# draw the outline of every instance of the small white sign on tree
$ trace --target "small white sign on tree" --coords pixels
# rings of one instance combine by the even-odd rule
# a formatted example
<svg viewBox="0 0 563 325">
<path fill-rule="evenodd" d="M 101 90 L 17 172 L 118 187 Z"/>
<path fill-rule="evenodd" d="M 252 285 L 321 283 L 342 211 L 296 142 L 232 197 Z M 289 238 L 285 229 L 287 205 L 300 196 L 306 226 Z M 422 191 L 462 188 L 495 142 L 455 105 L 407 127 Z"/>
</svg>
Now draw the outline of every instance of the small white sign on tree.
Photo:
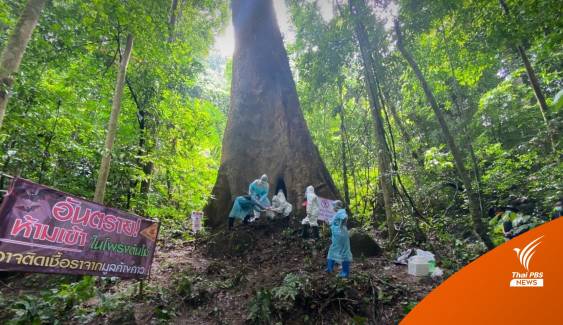
<svg viewBox="0 0 563 325">
<path fill-rule="evenodd" d="M 201 223 L 203 216 L 203 212 L 199 211 L 193 211 L 191 215 L 192 226 L 192 230 L 195 234 L 196 233 L 201 230 Z"/>
</svg>

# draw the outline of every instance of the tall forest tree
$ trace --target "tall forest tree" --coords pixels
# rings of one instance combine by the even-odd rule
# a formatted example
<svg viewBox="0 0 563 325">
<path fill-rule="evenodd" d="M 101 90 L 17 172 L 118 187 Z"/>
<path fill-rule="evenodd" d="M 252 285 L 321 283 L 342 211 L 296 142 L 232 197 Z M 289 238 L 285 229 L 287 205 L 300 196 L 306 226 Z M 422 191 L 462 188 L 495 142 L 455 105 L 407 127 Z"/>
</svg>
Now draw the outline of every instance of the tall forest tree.
<svg viewBox="0 0 563 325">
<path fill-rule="evenodd" d="M 395 222 L 392 208 L 393 202 L 393 174 L 391 166 L 391 158 L 385 134 L 384 124 L 381 114 L 381 104 L 377 92 L 377 82 L 373 70 L 374 63 L 371 55 L 368 49 L 370 48 L 367 34 L 364 26 L 361 20 L 362 15 L 365 11 L 365 3 L 361 0 L 349 0 L 349 8 L 354 20 L 356 36 L 359 45 L 364 67 L 364 75 L 372 116 L 374 120 L 377 146 L 378 150 L 377 154 L 381 188 L 383 195 L 385 212 L 387 224 L 389 240 L 392 241 L 395 235 Z"/>
<path fill-rule="evenodd" d="M 278 188 L 285 188 L 289 201 L 295 203 L 298 215 L 303 213 L 304 192 L 307 185 L 313 185 L 320 196 L 336 200 L 340 196 L 312 140 L 300 107 L 286 52 L 275 16 L 272 0 L 234 0 L 232 4 L 233 22 L 235 33 L 235 52 L 233 58 L 231 105 L 223 141 L 221 163 L 217 181 L 212 192 L 213 198 L 205 209 L 208 219 L 207 224 L 215 228 L 226 222 L 228 213 L 234 197 L 247 193 L 249 183 L 264 173 L 269 176 L 271 190 Z"/>
<path fill-rule="evenodd" d="M 414 58 L 406 48 L 403 39 L 400 28 L 400 23 L 396 19 L 394 25 L 397 41 L 397 47 L 415 74 L 421 85 L 428 102 L 432 109 L 439 124 L 446 143 L 453 157 L 456 170 L 464 186 L 468 197 L 470 214 L 471 214 L 473 226 L 476 233 L 489 249 L 495 248 L 487 232 L 487 228 L 482 220 L 482 213 L 478 195 L 473 188 L 472 182 L 464 162 L 462 151 L 458 147 L 450 130 L 443 114 L 435 98 L 431 88 Z"/>
<path fill-rule="evenodd" d="M 28 43 L 37 24 L 41 13 L 47 0 L 29 0 L 26 5 L 17 23 L 7 44 L 0 57 L 0 128 L 1 128 L 9 99 L 10 93 L 13 83 L 13 74 L 16 73 L 20 65 Z"/>
</svg>

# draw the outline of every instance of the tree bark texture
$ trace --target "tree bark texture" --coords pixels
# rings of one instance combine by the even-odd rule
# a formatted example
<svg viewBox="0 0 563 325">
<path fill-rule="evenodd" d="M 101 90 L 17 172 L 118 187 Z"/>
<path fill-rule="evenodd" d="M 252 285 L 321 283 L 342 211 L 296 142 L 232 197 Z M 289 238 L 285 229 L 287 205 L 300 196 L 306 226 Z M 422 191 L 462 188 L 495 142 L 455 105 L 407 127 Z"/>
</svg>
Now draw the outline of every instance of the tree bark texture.
<svg viewBox="0 0 563 325">
<path fill-rule="evenodd" d="M 426 97 L 430 105 L 434 112 L 439 124 L 446 143 L 453 156 L 457 173 L 461 180 L 465 188 L 469 202 L 469 208 L 475 231 L 489 249 L 494 248 L 494 245 L 490 239 L 485 225 L 482 220 L 482 215 L 478 196 L 473 189 L 471 180 L 468 172 L 464 164 L 463 155 L 457 146 L 446 122 L 443 114 L 437 103 L 432 91 L 422 72 L 413 57 L 404 46 L 400 29 L 399 22 L 395 20 L 395 30 L 397 37 L 397 47 L 415 74 L 423 89 Z"/>
<path fill-rule="evenodd" d="M 132 49 L 133 43 L 133 35 L 129 34 L 127 38 L 125 51 L 121 57 L 114 94 L 113 96 L 112 107 L 104 149 L 94 196 L 94 201 L 98 203 L 103 204 L 106 185 L 109 174 L 112 148 L 116 137 L 118 119 L 121 107 L 121 103 L 125 81 L 126 72 Z"/>
<path fill-rule="evenodd" d="M 230 109 L 226 128 L 223 139 L 221 163 L 217 180 L 212 192 L 212 198 L 205 209 L 208 227 L 217 228 L 226 222 L 234 197 L 247 194 L 249 183 L 264 173 L 269 176 L 271 197 L 275 188 L 286 187 L 288 201 L 294 205 L 297 215 L 304 214 L 303 200 L 306 186 L 313 185 L 318 196 L 339 200 L 340 196 L 312 140 L 300 107 L 287 56 L 275 17 L 272 0 L 232 0 L 232 7 L 235 38 Z"/>
<path fill-rule="evenodd" d="M 390 242 L 395 238 L 395 219 L 392 210 L 393 196 L 391 159 L 387 142 L 385 136 L 384 124 L 381 114 L 381 106 L 377 94 L 377 82 L 372 68 L 374 63 L 369 53 L 369 42 L 365 27 L 360 19 L 360 14 L 365 7 L 363 0 L 349 0 L 349 5 L 351 13 L 354 19 L 356 35 L 360 49 L 363 61 L 366 86 L 372 115 L 375 125 L 376 136 L 378 151 L 378 160 L 379 178 L 384 200 L 384 205 L 389 237 Z"/>
<path fill-rule="evenodd" d="M 14 29 L 0 58 L 0 128 L 1 128 L 8 102 L 13 83 L 13 75 L 17 72 L 29 41 L 40 17 L 41 12 L 45 6 L 46 0 L 29 0 L 26 5 Z"/>
</svg>

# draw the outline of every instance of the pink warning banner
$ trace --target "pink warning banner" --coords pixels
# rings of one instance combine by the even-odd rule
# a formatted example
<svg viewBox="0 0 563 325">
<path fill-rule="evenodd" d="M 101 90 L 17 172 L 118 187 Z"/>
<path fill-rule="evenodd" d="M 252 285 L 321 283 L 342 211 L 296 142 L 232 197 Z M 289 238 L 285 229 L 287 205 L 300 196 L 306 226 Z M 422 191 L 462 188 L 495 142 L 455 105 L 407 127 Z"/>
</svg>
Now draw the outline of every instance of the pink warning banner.
<svg viewBox="0 0 563 325">
<path fill-rule="evenodd" d="M 333 208 L 333 204 L 336 200 L 325 199 L 327 198 L 318 197 L 319 203 L 319 214 L 318 219 L 327 223 L 331 223 L 330 222 L 335 214 L 335 212 Z"/>
<path fill-rule="evenodd" d="M 24 179 L 17 178 L 12 181 L 9 189 L 0 206 L 0 271 L 19 271 L 49 273 L 76 274 L 104 276 L 114 276 L 126 278 L 141 278 L 149 276 L 160 223 L 73 196 Z"/>
</svg>

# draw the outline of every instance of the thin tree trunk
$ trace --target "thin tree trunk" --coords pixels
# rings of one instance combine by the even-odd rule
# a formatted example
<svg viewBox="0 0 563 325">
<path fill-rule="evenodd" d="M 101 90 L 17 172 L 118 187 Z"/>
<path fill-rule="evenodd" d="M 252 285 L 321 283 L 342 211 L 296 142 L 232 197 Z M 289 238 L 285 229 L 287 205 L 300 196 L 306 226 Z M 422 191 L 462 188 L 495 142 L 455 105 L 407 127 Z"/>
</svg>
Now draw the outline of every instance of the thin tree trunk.
<svg viewBox="0 0 563 325">
<path fill-rule="evenodd" d="M 6 155 L 6 158 L 3 163 L 1 169 L 1 171 L 5 172 L 9 172 L 12 168 L 9 169 L 9 166 L 12 159 L 13 155 Z M 12 137 L 12 138 L 8 143 L 5 150 L 7 152 L 16 148 L 17 141 L 18 137 Z M 26 116 L 28 113 L 31 106 L 32 105 L 25 105 L 22 116 Z M 0 188 L 4 188 L 4 184 L 5 178 L 3 174 L 0 174 Z M 14 166 L 13 170 L 18 170 L 20 169 L 17 165 L 15 166 Z M 12 172 L 12 175 L 16 173 Z"/>
<path fill-rule="evenodd" d="M 169 19 L 168 26 L 169 33 L 168 40 L 169 43 L 173 42 L 175 38 L 175 26 L 177 18 L 177 13 L 176 15 L 179 0 L 172 0 Z"/>
<path fill-rule="evenodd" d="M 391 144 L 391 149 L 392 167 L 394 171 L 394 175 L 396 180 L 404 194 L 404 195 L 408 200 L 410 205 L 416 214 L 417 217 L 424 218 L 424 217 L 415 206 L 414 201 L 408 192 L 402 181 L 400 172 L 399 171 L 398 160 L 397 156 L 393 131 L 387 111 L 388 106 L 381 95 L 381 89 L 378 84 L 378 88 L 381 102 L 381 106 L 388 128 L 389 132 L 389 137 Z M 401 191 L 394 184 L 395 191 L 404 202 L 404 200 L 401 195 Z"/>
<path fill-rule="evenodd" d="M 397 47 L 414 72 L 422 87 L 429 103 L 433 110 L 437 119 L 448 147 L 454 158 L 456 170 L 466 189 L 469 201 L 469 207 L 475 231 L 489 249 L 495 248 L 490 238 L 487 232 L 487 228 L 481 220 L 482 216 L 478 197 L 473 190 L 471 180 L 465 167 L 462 154 L 457 146 L 446 122 L 442 112 L 437 103 L 431 89 L 416 62 L 410 53 L 405 49 L 398 21 L 395 21 L 395 30 L 397 37 Z"/>
<path fill-rule="evenodd" d="M 146 178 L 142 179 L 139 193 L 141 194 L 141 199 L 145 200 L 150 189 L 151 181 L 151 177 L 154 167 L 153 161 L 142 162 L 141 157 L 148 155 L 147 136 L 147 129 L 150 130 L 147 124 L 148 113 L 145 107 L 154 93 L 154 91 L 150 88 L 144 92 L 145 96 L 142 102 L 139 99 L 128 77 L 125 79 L 132 98 L 137 108 L 137 118 L 139 126 L 139 136 L 136 163 L 143 171 Z M 132 187 L 136 187 L 137 181 L 131 178 L 130 183 Z M 141 208 L 138 212 L 139 213 L 143 212 Z M 130 200 L 129 196 L 127 200 Z M 137 204 L 137 210 L 139 207 Z"/>
<path fill-rule="evenodd" d="M 395 221 L 392 209 L 393 196 L 392 179 L 391 161 L 385 136 L 384 124 L 381 115 L 381 109 L 376 91 L 377 85 L 372 68 L 374 64 L 368 50 L 369 48 L 369 42 L 365 28 L 360 19 L 360 13 L 365 9 L 365 5 L 362 0 L 349 0 L 349 5 L 351 14 L 354 19 L 356 36 L 358 41 L 363 61 L 366 86 L 372 114 L 375 124 L 377 144 L 378 146 L 378 164 L 381 187 L 383 194 L 385 212 L 388 230 L 389 240 L 392 241 L 395 237 Z"/>
<path fill-rule="evenodd" d="M 541 89 L 539 81 L 531 64 L 523 47 L 520 44 L 517 48 L 525 67 L 527 73 L 531 83 L 543 117 L 545 123 L 548 123 L 548 120 L 550 112 L 549 108 L 546 102 L 545 98 Z"/>
<path fill-rule="evenodd" d="M 12 155 L 6 155 L 5 154 L 6 158 L 3 163 L 1 169 L 2 172 L 9 172 L 8 167 L 11 161 Z M 16 140 L 12 139 L 7 146 L 6 153 L 14 148 L 16 144 Z M 5 188 L 4 183 L 6 178 L 4 174 L 0 174 L 0 189 L 4 189 Z"/>
<path fill-rule="evenodd" d="M 26 49 L 27 45 L 38 22 L 41 12 L 45 6 L 46 0 L 29 0 L 26 5 L 13 32 L 10 37 L 6 46 L 0 58 L 0 128 L 1 128 L 9 99 L 13 83 L 13 75 L 17 72 Z"/>
<path fill-rule="evenodd" d="M 540 83 L 534 70 L 529 60 L 525 50 L 522 44 L 521 40 L 517 40 L 516 48 L 519 55 L 524 64 L 525 68 L 527 74 L 529 79 L 540 109 L 548 134 L 551 143 L 552 151 L 555 153 L 557 149 L 555 140 L 549 123 L 550 117 L 550 110 L 546 102 L 545 97 L 541 89 Z M 505 0 L 499 0 L 500 5 L 505 15 L 510 18 L 510 11 L 508 6 Z"/>
<path fill-rule="evenodd" d="M 47 164 L 50 156 L 50 152 L 49 152 L 52 141 L 55 136 L 59 118 L 61 104 L 62 102 L 60 98 L 57 102 L 57 113 L 54 125 L 52 129 L 48 133 L 48 134 L 43 152 L 43 155 L 39 173 L 38 183 L 42 183 L 43 182 L 45 174 L 47 170 Z"/>
<path fill-rule="evenodd" d="M 150 149 L 147 145 L 147 130 L 151 132 L 151 126 L 146 124 L 148 113 L 145 109 L 145 105 L 149 101 L 146 96 L 142 104 L 135 98 L 135 102 L 138 109 L 138 114 L 140 134 L 138 156 L 140 157 L 149 155 Z M 151 180 L 154 169 L 154 162 L 150 161 L 146 161 L 142 163 L 140 158 L 138 158 L 137 163 L 142 169 L 145 176 L 141 181 L 139 192 L 141 196 L 142 207 L 137 206 L 138 213 L 142 213 L 147 203 L 148 196 L 151 186 Z M 172 0 L 169 16 L 168 25 L 169 34 L 167 40 L 168 44 L 175 41 L 175 33 L 176 23 L 181 15 L 181 5 L 179 0 Z M 133 90 L 131 85 L 128 81 L 128 86 L 131 91 Z M 136 187 L 137 181 L 133 181 Z M 177 8 L 180 4 L 180 9 Z"/>
<path fill-rule="evenodd" d="M 136 185 L 136 184 L 135 180 L 131 179 L 129 181 L 129 186 L 127 189 L 126 208 L 126 210 L 130 210 L 131 208 L 132 190 Z"/>
<path fill-rule="evenodd" d="M 147 196 L 150 189 L 151 184 L 151 180 L 154 167 L 154 163 L 151 161 L 147 161 L 143 166 L 143 171 L 147 178 L 142 180 L 141 183 L 140 192 L 143 197 L 144 195 L 144 199 L 146 199 L 146 195 Z"/>
<path fill-rule="evenodd" d="M 370 196 L 371 182 L 370 175 L 371 163 L 370 158 L 371 158 L 370 154 L 372 151 L 372 137 L 370 132 L 372 128 L 371 125 L 366 122 L 364 126 L 365 126 L 365 132 L 367 140 L 367 154 L 365 158 L 366 162 L 365 166 L 366 192 L 364 197 L 362 201 L 364 202 L 363 213 L 365 215 L 368 203 L 368 199 Z M 367 116 L 365 116 L 365 122 L 370 118 Z M 375 191 L 373 196 L 375 199 Z M 367 112 L 366 115 L 369 115 Z M 373 216 L 373 210 L 372 213 Z"/>
<path fill-rule="evenodd" d="M 344 118 L 343 113 L 341 110 L 339 114 L 340 115 L 341 123 L 340 127 L 341 131 L 341 152 L 342 164 L 343 182 L 343 186 L 345 198 L 346 206 L 350 206 L 350 196 L 348 182 L 348 176 L 347 161 L 346 150 L 345 135 Z"/>
<path fill-rule="evenodd" d="M 388 107 L 400 133 L 405 142 L 407 147 L 411 153 L 411 155 L 416 162 L 420 167 L 424 167 L 424 161 L 423 159 L 424 155 L 421 150 L 413 148 L 413 142 L 412 137 L 405 127 L 401 119 L 398 115 L 395 105 L 391 101 L 388 96 L 385 95 L 380 87 L 378 86 L 381 102 L 386 102 Z"/>
<path fill-rule="evenodd" d="M 341 144 L 342 171 L 343 175 L 343 187 L 346 206 L 349 207 L 350 203 L 350 195 L 348 183 L 348 170 L 347 166 L 346 145 L 346 130 L 345 125 L 344 106 L 342 98 L 342 87 L 339 82 L 339 97 L 340 107 L 338 108 L 338 112 L 340 119 Z"/>
<path fill-rule="evenodd" d="M 481 189 L 481 178 L 479 168 L 478 159 L 473 148 L 473 144 L 469 144 L 468 147 L 472 163 L 473 168 L 473 172 L 475 177 L 477 189 L 476 193 L 478 195 L 481 212 L 482 216 L 484 211 L 482 200 Z"/>
<path fill-rule="evenodd" d="M 350 172 L 352 179 L 354 198 L 357 202 L 358 195 L 357 190 L 358 187 L 356 173 L 356 169 L 354 161 L 352 158 L 352 152 L 349 139 L 348 133 L 346 129 L 344 131 L 345 143 L 347 154 L 350 170 Z M 357 212 L 357 206 L 356 204 L 354 212 Z"/>
<path fill-rule="evenodd" d="M 465 134 L 469 134 L 467 128 L 470 118 L 466 119 L 460 103 L 465 99 L 468 103 L 469 100 L 461 90 L 458 84 L 454 64 L 449 48 L 449 40 L 446 35 L 445 25 L 442 19 L 442 36 L 446 49 L 445 49 L 452 78 L 452 87 L 448 89 L 453 93 L 451 95 L 453 103 L 460 115 L 462 131 Z M 482 215 L 483 213 L 483 206 L 481 198 L 481 182 L 478 161 L 474 151 L 471 138 L 467 137 L 465 143 L 462 142 L 462 147 L 464 143 L 470 155 L 471 160 L 476 183 L 476 193 L 479 199 L 479 206 Z M 471 112 L 471 109 L 467 110 Z"/>
<path fill-rule="evenodd" d="M 121 59 L 120 66 L 118 72 L 116 84 L 112 104 L 112 109 L 103 153 L 96 186 L 94 198 L 95 202 L 103 204 L 106 185 L 109 173 L 112 149 L 116 135 L 118 119 L 121 107 L 121 103 L 125 81 L 126 72 L 132 49 L 133 43 L 133 35 L 129 34 L 127 37 L 127 41 L 125 51 Z"/>
</svg>

